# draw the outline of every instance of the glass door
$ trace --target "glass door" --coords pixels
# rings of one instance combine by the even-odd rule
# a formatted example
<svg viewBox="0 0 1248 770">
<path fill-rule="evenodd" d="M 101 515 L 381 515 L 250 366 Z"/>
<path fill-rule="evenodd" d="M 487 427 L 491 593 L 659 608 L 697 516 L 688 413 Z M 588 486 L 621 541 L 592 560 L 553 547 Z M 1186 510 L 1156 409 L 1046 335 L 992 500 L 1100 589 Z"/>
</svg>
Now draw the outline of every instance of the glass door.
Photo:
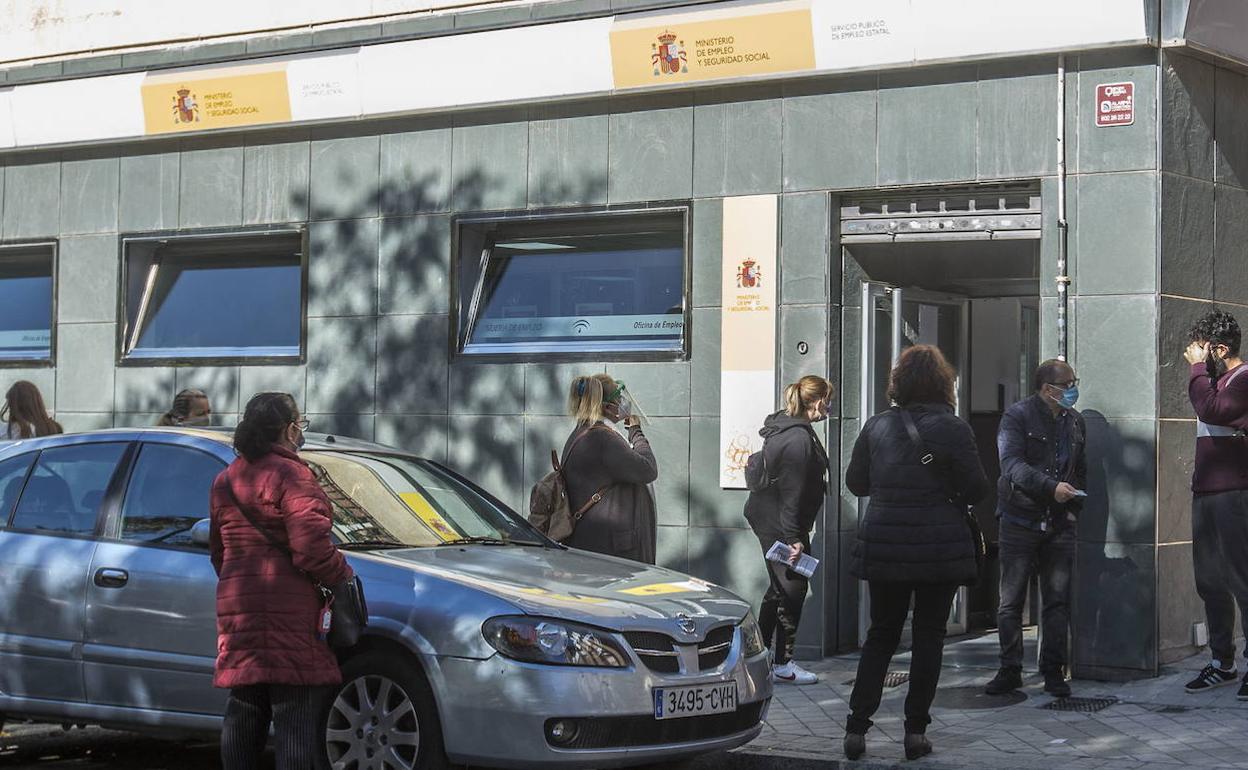
<svg viewBox="0 0 1248 770">
<path fill-rule="evenodd" d="M 969 300 L 965 297 L 890 286 L 878 283 L 864 283 L 862 296 L 861 379 L 860 387 L 861 423 L 891 406 L 887 394 L 889 373 L 897 359 L 904 350 L 915 345 L 928 344 L 938 347 L 957 372 L 956 412 L 965 419 L 969 408 Z M 967 631 L 967 588 L 958 591 L 950 617 L 949 634 L 961 634 Z M 860 588 L 859 615 L 859 643 L 864 642 L 869 623 L 869 599 L 864 583 Z M 859 502 L 859 516 L 866 512 L 867 499 Z"/>
</svg>

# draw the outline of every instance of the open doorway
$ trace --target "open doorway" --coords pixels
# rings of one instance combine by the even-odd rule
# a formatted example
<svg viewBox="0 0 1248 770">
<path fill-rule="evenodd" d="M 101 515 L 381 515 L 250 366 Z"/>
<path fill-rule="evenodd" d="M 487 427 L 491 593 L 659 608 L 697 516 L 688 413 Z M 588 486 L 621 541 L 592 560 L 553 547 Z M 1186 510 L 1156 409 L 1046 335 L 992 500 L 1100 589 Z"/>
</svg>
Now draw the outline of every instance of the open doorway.
<svg viewBox="0 0 1248 770">
<path fill-rule="evenodd" d="M 958 372 L 957 412 L 973 427 L 982 461 L 994 490 L 999 471 L 995 437 L 1004 409 L 1029 394 L 1031 373 L 1039 363 L 1040 276 L 1040 206 L 1038 189 L 994 186 L 960 191 L 936 191 L 848 202 L 839 209 L 842 254 L 847 274 L 861 276 L 860 405 L 862 420 L 890 407 L 886 394 L 888 373 L 900 352 L 917 343 L 938 346 Z M 996 626 L 999 566 L 992 557 L 978 586 L 960 590 L 950 620 L 950 635 L 982 635 Z M 991 547 L 998 537 L 994 491 L 975 507 L 975 514 Z M 859 637 L 865 637 L 869 613 L 864 592 L 859 601 Z M 995 656 L 984 663 L 995 666 Z"/>
</svg>

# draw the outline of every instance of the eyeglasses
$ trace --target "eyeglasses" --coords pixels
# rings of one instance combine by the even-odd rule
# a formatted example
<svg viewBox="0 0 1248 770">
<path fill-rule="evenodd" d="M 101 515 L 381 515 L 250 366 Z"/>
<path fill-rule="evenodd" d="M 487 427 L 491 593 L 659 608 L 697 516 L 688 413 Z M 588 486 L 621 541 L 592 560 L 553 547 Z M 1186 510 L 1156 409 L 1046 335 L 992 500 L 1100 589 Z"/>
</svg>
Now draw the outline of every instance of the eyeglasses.
<svg viewBox="0 0 1248 770">
<path fill-rule="evenodd" d="M 1079 378 L 1074 378 L 1067 382 L 1050 382 L 1046 384 L 1065 389 L 1076 387 L 1079 383 Z"/>
<path fill-rule="evenodd" d="M 310 421 L 305 418 L 299 420 L 292 423 L 302 431 L 307 431 L 310 426 Z"/>
</svg>

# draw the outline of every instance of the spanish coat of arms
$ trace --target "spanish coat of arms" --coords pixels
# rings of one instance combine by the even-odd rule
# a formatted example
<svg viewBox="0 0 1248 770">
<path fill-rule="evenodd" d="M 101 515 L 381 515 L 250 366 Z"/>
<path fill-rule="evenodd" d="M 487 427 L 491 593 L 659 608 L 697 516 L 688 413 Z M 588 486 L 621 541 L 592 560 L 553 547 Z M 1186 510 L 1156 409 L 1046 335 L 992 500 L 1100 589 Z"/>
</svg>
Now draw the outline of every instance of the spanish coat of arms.
<svg viewBox="0 0 1248 770">
<path fill-rule="evenodd" d="M 761 286 L 761 270 L 755 261 L 746 258 L 741 264 L 737 273 L 737 285 L 741 288 L 755 288 Z"/>
<path fill-rule="evenodd" d="M 652 44 L 652 64 L 654 68 L 654 77 L 663 74 L 675 74 L 679 72 L 687 73 L 687 54 L 683 46 L 683 40 L 678 42 L 677 35 L 665 30 L 658 38 L 659 44 Z"/>
<path fill-rule="evenodd" d="M 200 121 L 199 108 L 194 95 L 188 88 L 180 88 L 174 98 L 172 111 L 175 123 L 188 123 Z"/>
</svg>

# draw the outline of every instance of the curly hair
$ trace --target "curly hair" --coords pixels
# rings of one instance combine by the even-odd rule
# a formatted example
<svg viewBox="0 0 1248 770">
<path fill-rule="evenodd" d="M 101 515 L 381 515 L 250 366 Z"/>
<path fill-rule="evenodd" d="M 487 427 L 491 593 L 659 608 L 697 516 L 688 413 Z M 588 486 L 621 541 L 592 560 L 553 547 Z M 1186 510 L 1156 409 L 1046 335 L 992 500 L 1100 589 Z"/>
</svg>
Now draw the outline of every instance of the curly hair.
<svg viewBox="0 0 1248 770">
<path fill-rule="evenodd" d="M 915 345 L 905 350 L 900 356 L 890 374 L 887 396 L 895 404 L 902 407 L 919 403 L 943 403 L 952 407 L 956 405 L 956 372 L 937 347 L 930 345 Z"/>
<path fill-rule="evenodd" d="M 1240 327 L 1233 315 L 1223 311 L 1215 310 L 1200 318 L 1191 328 L 1189 332 L 1189 342 L 1210 343 L 1217 345 L 1225 345 L 1230 356 L 1234 357 L 1239 355 L 1242 338 Z"/>
<path fill-rule="evenodd" d="M 299 412 L 295 401 L 289 393 L 265 392 L 253 396 L 246 405 L 243 416 L 235 430 L 233 444 L 236 451 L 249 461 L 254 461 L 270 453 L 288 426 L 299 418 Z"/>
</svg>

